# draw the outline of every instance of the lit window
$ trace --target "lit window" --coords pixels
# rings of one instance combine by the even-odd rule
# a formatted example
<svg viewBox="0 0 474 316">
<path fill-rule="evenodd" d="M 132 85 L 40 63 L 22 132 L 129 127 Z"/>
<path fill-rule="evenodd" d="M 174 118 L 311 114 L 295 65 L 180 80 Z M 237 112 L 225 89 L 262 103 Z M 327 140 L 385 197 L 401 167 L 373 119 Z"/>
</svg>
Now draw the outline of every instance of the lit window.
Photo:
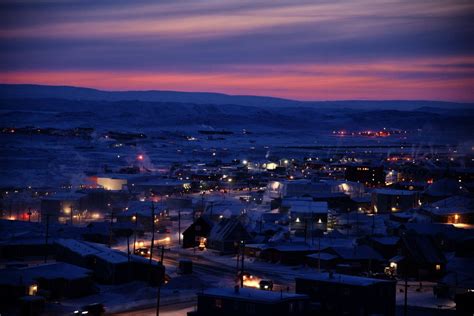
<svg viewBox="0 0 474 316">
<path fill-rule="evenodd" d="M 436 271 L 440 271 L 441 269 L 441 265 L 440 264 L 436 264 L 435 269 L 436 267 Z"/>
<path fill-rule="evenodd" d="M 30 296 L 36 295 L 38 290 L 38 286 L 35 284 L 31 285 L 30 284 L 28 291 L 28 295 L 32 295 Z"/>
</svg>

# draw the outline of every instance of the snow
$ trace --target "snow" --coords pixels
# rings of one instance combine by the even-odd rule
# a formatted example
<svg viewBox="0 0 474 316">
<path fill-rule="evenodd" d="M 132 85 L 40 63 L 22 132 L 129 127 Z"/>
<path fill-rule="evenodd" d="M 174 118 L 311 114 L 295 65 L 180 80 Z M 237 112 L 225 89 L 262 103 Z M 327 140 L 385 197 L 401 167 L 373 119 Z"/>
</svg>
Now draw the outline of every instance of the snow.
<svg viewBox="0 0 474 316">
<path fill-rule="evenodd" d="M 284 292 L 266 291 L 250 288 L 241 288 L 237 291 L 232 288 L 211 288 L 199 293 L 198 295 L 221 297 L 233 298 L 233 299 L 253 301 L 270 302 L 277 302 L 284 299 L 299 299 L 305 298 L 308 296 L 304 295 Z"/>
<path fill-rule="evenodd" d="M 297 278 L 307 279 L 312 280 L 331 283 L 341 283 L 350 285 L 361 286 L 368 286 L 379 283 L 393 282 L 391 281 L 362 277 L 350 275 L 341 274 L 319 273 L 310 273 L 299 275 L 298 274 Z"/>
</svg>

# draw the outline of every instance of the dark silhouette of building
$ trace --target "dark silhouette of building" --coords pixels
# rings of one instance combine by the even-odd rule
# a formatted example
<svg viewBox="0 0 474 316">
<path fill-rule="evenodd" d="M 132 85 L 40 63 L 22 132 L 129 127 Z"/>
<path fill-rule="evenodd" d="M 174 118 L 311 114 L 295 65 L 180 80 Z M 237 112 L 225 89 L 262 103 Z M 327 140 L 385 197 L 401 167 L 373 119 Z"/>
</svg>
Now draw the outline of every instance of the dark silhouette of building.
<svg viewBox="0 0 474 316">
<path fill-rule="evenodd" d="M 213 222 L 206 216 L 201 216 L 193 223 L 183 232 L 183 248 L 190 248 L 199 246 L 201 242 L 205 242 L 209 236 L 210 233 L 213 226 Z"/>
<path fill-rule="evenodd" d="M 306 277 L 299 277 L 295 279 L 296 283 L 296 293 L 308 295 L 313 303 L 319 306 L 320 312 L 313 315 L 380 315 L 391 316 L 395 315 L 396 291 L 396 283 L 392 281 L 361 277 L 349 275 L 326 273 L 317 273 Z"/>
<path fill-rule="evenodd" d="M 305 295 L 282 292 L 275 292 L 249 288 L 238 288 L 238 286 L 233 289 L 225 288 L 212 288 L 198 293 L 197 310 L 188 313 L 188 316 L 241 316 L 248 315 L 271 316 L 302 316 L 309 315 L 309 298 Z"/>
</svg>

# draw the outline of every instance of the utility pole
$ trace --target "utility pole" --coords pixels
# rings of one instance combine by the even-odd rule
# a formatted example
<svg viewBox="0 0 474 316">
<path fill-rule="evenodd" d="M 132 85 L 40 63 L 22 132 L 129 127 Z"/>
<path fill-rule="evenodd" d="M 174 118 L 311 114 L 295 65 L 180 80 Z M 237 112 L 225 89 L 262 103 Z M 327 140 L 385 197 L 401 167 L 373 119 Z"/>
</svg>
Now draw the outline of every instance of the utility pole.
<svg viewBox="0 0 474 316">
<path fill-rule="evenodd" d="M 244 286 L 244 264 L 245 246 L 245 242 L 243 239 L 241 242 L 241 276 L 240 274 L 241 288 L 245 287 Z"/>
<path fill-rule="evenodd" d="M 127 251 L 128 261 L 130 264 L 130 246 L 129 242 L 130 240 L 130 236 L 127 232 Z"/>
<path fill-rule="evenodd" d="M 45 243 L 45 250 L 44 263 L 48 262 L 47 261 L 48 255 L 48 247 L 49 229 L 49 218 L 50 214 L 48 212 L 46 215 L 46 226 Z"/>
<path fill-rule="evenodd" d="M 322 272 L 321 271 L 321 236 L 318 236 L 318 273 Z"/>
<path fill-rule="evenodd" d="M 178 213 L 178 244 L 181 245 L 181 211 L 179 208 Z"/>
<path fill-rule="evenodd" d="M 72 227 L 73 225 L 73 206 L 71 203 L 70 208 L 70 223 Z"/>
<path fill-rule="evenodd" d="M 408 314 L 407 297 L 408 283 L 407 268 L 406 266 L 405 268 L 405 275 L 404 292 L 404 316 L 407 316 Z"/>
<path fill-rule="evenodd" d="M 151 203 L 151 209 L 152 227 L 152 234 L 150 250 L 149 264 L 150 276 L 150 282 L 152 279 L 152 260 L 154 244 L 155 234 L 155 208 L 153 200 Z"/>
<path fill-rule="evenodd" d="M 133 250 L 134 255 L 136 250 L 137 234 L 138 217 L 138 214 L 136 211 L 135 216 L 135 220 L 134 235 Z"/>
<path fill-rule="evenodd" d="M 162 280 L 164 283 L 164 280 L 159 279 L 158 282 L 157 303 L 156 314 L 156 316 L 159 316 L 160 308 L 160 304 L 161 290 Z M 161 258 L 160 263 L 161 261 L 161 265 L 163 268 L 164 252 L 164 245 L 162 245 L 161 248 Z M 163 276 L 164 278 L 164 273 Z"/>
<path fill-rule="evenodd" d="M 31 211 L 31 207 L 28 208 L 28 214 L 27 212 L 28 218 L 28 222 L 31 222 L 31 218 L 32 212 Z"/>
<path fill-rule="evenodd" d="M 238 244 L 237 252 L 236 263 L 236 279 L 240 279 L 239 271 L 240 255 L 240 244 Z M 235 243 L 233 244 L 237 246 L 237 243 Z"/>
<path fill-rule="evenodd" d="M 307 242 L 307 232 L 308 234 L 307 225 L 307 220 L 305 217 L 304 222 L 304 239 L 306 245 Z"/>
<path fill-rule="evenodd" d="M 112 232 L 112 228 L 114 216 L 114 213 L 112 207 L 110 210 L 110 217 L 109 234 L 109 248 L 111 248 L 112 244 L 113 235 Z"/>
</svg>

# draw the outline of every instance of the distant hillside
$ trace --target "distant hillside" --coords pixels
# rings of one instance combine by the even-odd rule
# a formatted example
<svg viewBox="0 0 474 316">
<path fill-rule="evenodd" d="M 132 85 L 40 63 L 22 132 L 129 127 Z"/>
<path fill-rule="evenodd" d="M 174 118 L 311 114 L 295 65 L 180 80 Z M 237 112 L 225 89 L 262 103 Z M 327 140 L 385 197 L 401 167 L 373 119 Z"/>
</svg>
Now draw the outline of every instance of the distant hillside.
<svg viewBox="0 0 474 316">
<path fill-rule="evenodd" d="M 22 99 L 26 98 L 35 99 L 54 99 L 101 101 L 134 101 L 157 102 L 169 102 L 222 105 L 227 104 L 264 107 L 315 107 L 321 109 L 349 108 L 356 109 L 385 109 L 408 110 L 420 108 L 441 108 L 445 109 L 460 108 L 470 108 L 474 107 L 474 103 L 463 103 L 432 101 L 402 101 L 392 100 L 370 101 L 359 100 L 351 101 L 300 101 L 270 97 L 235 95 L 230 95 L 218 93 L 198 92 L 186 92 L 151 90 L 152 91 L 105 91 L 87 88 L 67 86 L 55 86 L 20 84 L 0 84 L 0 98 L 5 99 Z"/>
</svg>

